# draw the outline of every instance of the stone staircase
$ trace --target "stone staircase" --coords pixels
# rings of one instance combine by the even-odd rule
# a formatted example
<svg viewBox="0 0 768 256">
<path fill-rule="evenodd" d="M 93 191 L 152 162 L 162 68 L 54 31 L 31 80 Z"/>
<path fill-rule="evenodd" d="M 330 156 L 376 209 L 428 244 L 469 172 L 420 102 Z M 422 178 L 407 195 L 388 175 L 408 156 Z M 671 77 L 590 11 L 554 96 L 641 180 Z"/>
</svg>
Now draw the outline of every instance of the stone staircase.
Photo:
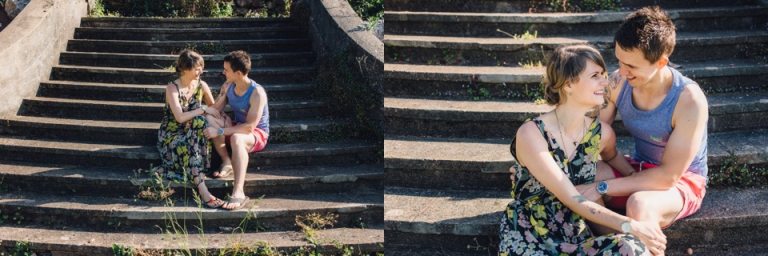
<svg viewBox="0 0 768 256">
<path fill-rule="evenodd" d="M 537 63 L 558 46 L 589 43 L 596 46 L 605 58 L 611 71 L 619 68 L 613 52 L 613 34 L 625 16 L 637 8 L 661 2 L 644 0 L 621 1 L 622 11 L 570 13 L 528 13 L 529 1 L 476 0 L 472 1 L 427 0 L 423 1 L 387 0 L 385 39 L 385 186 L 385 236 L 388 251 L 404 255 L 490 255 L 496 253 L 501 212 L 510 200 L 509 168 L 515 161 L 508 152 L 509 141 L 524 120 L 549 111 L 553 107 L 535 104 L 544 68 L 525 68 L 523 64 Z M 709 156 L 710 174 L 736 162 L 758 169 L 768 165 L 768 85 L 768 8 L 763 1 L 702 1 L 664 1 L 661 7 L 666 9 L 677 26 L 677 45 L 670 61 L 681 66 L 678 70 L 697 81 L 706 92 L 710 107 L 709 130 Z M 768 210 L 765 206 L 768 190 L 715 186 L 708 190 L 702 210 L 666 230 L 670 255 L 681 255 L 690 247 L 698 255 L 745 255 L 768 254 L 768 249 L 756 245 L 768 243 L 768 236 L 758 231 L 768 226 Z M 632 154 L 633 143 L 620 121 L 614 123 L 620 152 Z"/>
<path fill-rule="evenodd" d="M 338 254 L 341 246 L 353 249 L 356 254 L 383 252 L 383 169 L 380 163 L 381 143 L 337 136 L 333 131 L 346 124 L 331 117 L 325 100 L 312 97 L 315 56 L 306 29 L 295 25 L 291 19 L 180 19 L 145 18 L 83 18 L 57 64 L 53 66 L 50 79 L 41 83 L 36 97 L 25 99 L 17 115 L 0 119 L 0 240 L 5 247 L 12 248 L 16 242 L 31 242 L 38 254 L 70 253 L 76 255 L 112 254 L 112 245 L 161 250 L 187 249 L 216 252 L 237 246 L 267 245 L 287 253 L 303 247 L 326 254 Z M 206 65 L 202 78 L 217 94 L 224 80 L 222 58 L 231 50 L 245 50 L 251 54 L 252 66 L 250 77 L 264 86 L 269 95 L 272 126 L 270 142 L 263 152 L 251 153 L 244 191 L 256 202 L 252 208 L 233 211 L 201 209 L 192 201 L 192 185 L 169 184 L 175 191 L 172 204 L 137 199 L 137 194 L 147 188 L 150 176 L 140 171 L 160 163 L 155 145 L 164 102 L 164 85 L 176 78 L 171 66 L 181 49 L 194 48 L 204 56 Z M 297 216 L 336 213 L 336 224 L 318 232 L 319 245 L 310 244 L 295 222 Z M 210 179 L 206 182 L 213 194 L 222 197 L 231 192 L 232 178 Z M 172 221 L 186 227 L 188 235 L 178 236 L 166 232 Z"/>
</svg>

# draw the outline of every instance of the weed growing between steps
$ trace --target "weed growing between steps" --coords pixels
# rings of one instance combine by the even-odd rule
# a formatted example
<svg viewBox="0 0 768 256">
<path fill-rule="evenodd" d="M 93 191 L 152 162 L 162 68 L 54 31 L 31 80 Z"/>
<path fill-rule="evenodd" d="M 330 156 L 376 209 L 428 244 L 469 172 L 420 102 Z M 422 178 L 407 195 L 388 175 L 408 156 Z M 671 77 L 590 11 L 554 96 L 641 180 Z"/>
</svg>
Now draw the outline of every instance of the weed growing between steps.
<svg viewBox="0 0 768 256">
<path fill-rule="evenodd" d="M 608 11 L 620 11 L 621 7 L 620 0 L 578 0 L 574 1 L 562 0 L 531 0 L 530 5 L 529 12 L 539 13 L 544 12 L 585 12 Z"/>
<path fill-rule="evenodd" d="M 529 40 L 537 38 L 538 32 L 535 30 L 532 35 L 529 30 L 528 32 L 527 29 L 524 34 L 521 35 L 515 34 L 514 35 L 504 31 L 500 29 L 497 29 L 496 31 L 504 34 L 509 36 L 514 39 L 521 40 Z"/>
<path fill-rule="evenodd" d="M 225 54 L 229 52 L 226 46 L 219 43 L 213 42 L 205 43 L 199 45 L 197 44 L 191 44 L 187 43 L 184 47 L 176 48 L 170 52 L 172 55 L 176 55 L 185 50 L 191 50 L 196 52 L 200 54 Z"/>
<path fill-rule="evenodd" d="M 724 160 L 721 165 L 711 166 L 708 173 L 709 181 L 709 186 L 739 187 L 744 188 L 766 188 L 768 184 L 768 164 L 749 165 L 741 162 L 735 154 L 730 154 L 728 158 Z"/>
<path fill-rule="evenodd" d="M 316 62 L 317 74 L 313 82 L 313 96 L 327 101 L 329 110 L 332 118 L 345 121 L 344 125 L 340 127 L 338 132 L 334 132 L 333 136 L 340 139 L 349 138 L 356 138 L 379 142 L 383 142 L 383 131 L 377 127 L 375 120 L 381 119 L 372 115 L 380 114 L 379 109 L 383 107 L 383 97 L 369 89 L 367 79 L 356 75 L 358 71 L 363 74 L 371 74 L 370 70 L 362 65 L 358 66 L 349 66 L 345 60 L 351 58 L 350 53 L 345 52 L 338 54 L 330 54 Z"/>
</svg>

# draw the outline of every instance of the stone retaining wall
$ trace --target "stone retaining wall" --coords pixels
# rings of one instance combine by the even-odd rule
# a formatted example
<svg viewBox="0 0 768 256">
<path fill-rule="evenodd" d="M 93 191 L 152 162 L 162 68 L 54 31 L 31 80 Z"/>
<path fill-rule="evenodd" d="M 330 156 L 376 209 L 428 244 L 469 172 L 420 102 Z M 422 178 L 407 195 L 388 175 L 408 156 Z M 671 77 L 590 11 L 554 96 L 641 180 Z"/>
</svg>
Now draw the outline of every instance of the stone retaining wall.
<svg viewBox="0 0 768 256">
<path fill-rule="evenodd" d="M 383 59 L 384 51 L 383 42 L 376 37 L 373 32 L 367 30 L 364 23 L 354 11 L 346 0 L 295 0 L 291 8 L 291 17 L 303 25 L 307 25 L 313 42 L 313 47 L 319 59 L 324 57 L 346 52 L 349 54 L 346 64 L 359 75 L 364 77 L 370 90 L 376 94 L 372 96 L 382 99 L 383 73 L 384 66 Z M 378 109 L 369 115 L 375 122 L 379 128 L 383 130 L 383 99 Z"/>
<path fill-rule="evenodd" d="M 22 99 L 36 96 L 40 82 L 49 78 L 52 65 L 58 64 L 59 52 L 64 50 L 68 40 L 73 37 L 75 27 L 79 26 L 80 18 L 87 15 L 87 2 L 83 0 L 35 0 L 30 3 L 13 22 L 0 33 L 0 90 L 5 103 L 0 104 L 0 117 L 14 116 L 18 112 Z"/>
</svg>

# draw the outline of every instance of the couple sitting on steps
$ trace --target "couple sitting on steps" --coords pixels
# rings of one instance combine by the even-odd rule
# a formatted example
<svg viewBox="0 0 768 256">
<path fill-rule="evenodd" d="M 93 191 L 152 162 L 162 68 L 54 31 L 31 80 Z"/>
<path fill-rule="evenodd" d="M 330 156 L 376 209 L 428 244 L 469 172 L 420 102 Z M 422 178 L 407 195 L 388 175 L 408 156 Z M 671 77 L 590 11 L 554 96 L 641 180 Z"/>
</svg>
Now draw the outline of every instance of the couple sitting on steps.
<svg viewBox="0 0 768 256">
<path fill-rule="evenodd" d="M 269 135 L 269 115 L 266 92 L 263 87 L 247 77 L 251 67 L 250 56 L 245 51 L 233 51 L 224 58 L 224 75 L 226 79 L 215 102 L 208 84 L 199 79 L 203 72 L 204 64 L 203 57 L 194 51 L 186 50 L 180 54 L 175 64 L 175 69 L 181 76 L 166 87 L 164 114 L 158 134 L 158 148 L 162 161 L 161 165 L 153 169 L 154 172 L 183 183 L 192 182 L 198 189 L 203 203 L 206 207 L 233 210 L 243 207 L 249 199 L 244 193 L 244 182 L 250 153 L 260 151 L 266 146 Z M 234 172 L 234 189 L 227 203 L 211 195 L 204 181 L 211 161 L 211 146 L 222 157 L 222 166 L 211 175 L 216 178 L 224 178 Z M 231 120 L 222 110 L 228 103 L 234 112 L 235 119 Z M 231 144 L 232 156 L 228 155 L 227 144 Z"/>
<path fill-rule="evenodd" d="M 507 255 L 663 255 L 667 246 L 662 229 L 696 212 L 701 207 L 707 180 L 707 132 L 708 106 L 706 97 L 697 84 L 667 65 L 675 44 L 675 27 L 665 12 L 656 7 L 645 7 L 629 15 L 616 33 L 614 39 L 616 56 L 620 69 L 608 79 L 603 58 L 597 50 L 588 45 L 566 46 L 556 49 L 547 63 L 545 94 L 548 103 L 555 106 L 554 110 L 529 120 L 519 128 L 510 149 L 518 164 L 512 168 L 512 198 L 501 218 L 499 254 Z M 635 140 L 634 158 L 624 158 L 616 148 L 616 137 L 611 126 L 618 110 L 624 125 Z M 610 209 L 626 210 L 626 216 L 617 213 Z"/>
</svg>

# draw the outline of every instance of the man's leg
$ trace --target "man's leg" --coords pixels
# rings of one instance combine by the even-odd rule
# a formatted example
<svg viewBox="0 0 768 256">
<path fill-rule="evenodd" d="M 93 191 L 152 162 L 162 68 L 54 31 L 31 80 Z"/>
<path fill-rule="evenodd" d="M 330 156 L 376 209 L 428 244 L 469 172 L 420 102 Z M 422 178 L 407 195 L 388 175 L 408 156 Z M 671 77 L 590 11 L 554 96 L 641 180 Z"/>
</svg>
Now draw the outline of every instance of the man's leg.
<svg viewBox="0 0 768 256">
<path fill-rule="evenodd" d="M 221 158 L 222 162 L 221 166 L 227 166 L 232 165 L 232 161 L 226 148 L 225 140 L 225 136 L 217 136 L 212 139 L 212 145 Z M 206 118 L 208 121 L 209 126 L 217 129 L 222 128 L 226 128 L 231 127 L 231 122 L 228 117 L 216 118 L 210 115 L 207 115 Z"/>
<path fill-rule="evenodd" d="M 247 169 L 250 151 L 253 147 L 255 143 L 255 137 L 251 134 L 234 133 L 230 138 L 230 141 L 232 149 L 232 161 L 234 173 L 234 184 L 233 191 L 229 198 L 245 198 L 244 189 L 244 181 Z M 222 207 L 226 209 L 235 209 L 241 206 L 238 204 L 227 203 Z"/>
<path fill-rule="evenodd" d="M 634 193 L 628 198 L 626 211 L 627 216 L 635 220 L 642 221 L 651 221 L 659 223 L 660 227 L 667 227 L 674 221 L 683 208 L 683 198 L 678 188 L 674 187 L 665 191 L 639 191 Z"/>
</svg>

